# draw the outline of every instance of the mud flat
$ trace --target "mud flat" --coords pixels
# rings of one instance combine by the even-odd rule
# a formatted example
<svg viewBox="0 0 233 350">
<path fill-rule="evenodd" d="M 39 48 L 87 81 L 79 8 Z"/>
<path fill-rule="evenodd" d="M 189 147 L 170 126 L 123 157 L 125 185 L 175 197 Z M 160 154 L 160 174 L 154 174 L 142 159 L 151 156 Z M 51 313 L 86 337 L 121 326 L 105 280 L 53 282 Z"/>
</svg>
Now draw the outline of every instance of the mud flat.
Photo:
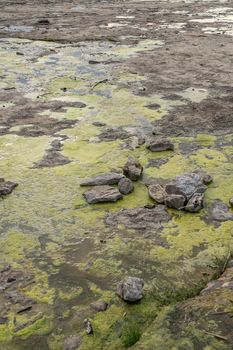
<svg viewBox="0 0 233 350">
<path fill-rule="evenodd" d="M 233 323 L 232 293 L 233 213 L 230 200 L 233 196 L 233 128 L 232 65 L 233 5 L 231 1 L 87 1 L 8 1 L 2 0 L 0 6 L 0 146 L 0 182 L 2 193 L 0 200 L 0 348 L 6 350 L 122 350 L 126 348 L 139 349 L 231 350 L 233 345 L 232 331 Z M 164 189 L 168 184 L 177 186 L 177 179 L 187 178 L 185 174 L 196 173 L 211 175 L 205 179 L 205 192 L 196 213 L 168 208 L 165 200 L 158 204 L 148 195 L 148 188 L 153 190 L 153 197 L 159 199 L 155 189 Z M 82 194 L 94 188 L 79 186 L 93 178 L 119 196 L 117 202 L 88 204 Z M 121 193 L 116 189 L 123 176 L 123 169 L 129 158 L 136 159 L 140 173 L 133 185 L 128 181 Z M 173 187 L 172 199 L 189 201 Z M 10 192 L 2 185 L 17 184 Z M 135 304 L 126 302 L 134 299 L 136 293 L 140 301 Z M 122 299 L 115 293 L 121 283 Z M 147 144 L 153 138 L 153 147 Z"/>
</svg>

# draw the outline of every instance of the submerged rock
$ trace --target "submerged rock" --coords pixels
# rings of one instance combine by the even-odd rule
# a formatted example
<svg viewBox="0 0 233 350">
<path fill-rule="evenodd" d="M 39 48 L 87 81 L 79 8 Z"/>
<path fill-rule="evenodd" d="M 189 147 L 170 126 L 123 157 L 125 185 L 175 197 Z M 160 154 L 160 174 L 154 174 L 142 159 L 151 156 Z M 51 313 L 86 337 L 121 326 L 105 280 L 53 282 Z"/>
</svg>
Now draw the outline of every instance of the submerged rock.
<svg viewBox="0 0 233 350">
<path fill-rule="evenodd" d="M 141 164 L 135 159 L 133 157 L 129 157 L 127 162 L 126 163 L 123 168 L 123 171 L 124 175 L 133 181 L 137 181 L 141 176 L 143 172 L 143 168 Z"/>
<path fill-rule="evenodd" d="M 124 178 L 124 175 L 122 174 L 111 172 L 112 173 L 101 174 L 97 176 L 83 180 L 80 185 L 81 186 L 92 186 L 109 185 L 113 185 L 118 184 L 121 179 Z"/>
<path fill-rule="evenodd" d="M 2 178 L 0 178 L 0 196 L 4 196 L 10 194 L 14 189 L 14 188 L 18 186 L 18 184 L 10 181 L 6 181 Z"/>
<path fill-rule="evenodd" d="M 100 300 L 96 302 L 91 304 L 91 306 L 90 304 L 91 308 L 98 312 L 101 312 L 106 311 L 107 307 L 108 309 L 108 303 L 104 301 Z"/>
<path fill-rule="evenodd" d="M 174 146 L 172 142 L 168 139 L 158 138 L 159 139 L 153 138 L 149 140 L 147 146 L 148 149 L 153 152 L 158 152 L 170 150 L 174 150 Z"/>
<path fill-rule="evenodd" d="M 124 301 L 131 302 L 136 302 L 141 300 L 143 296 L 142 292 L 143 292 L 144 281 L 140 278 L 134 277 L 126 277 L 118 284 L 117 289 L 117 293 Z"/>
<path fill-rule="evenodd" d="M 73 335 L 69 336 L 69 337 L 65 339 L 64 344 L 64 350 L 76 350 L 81 346 L 82 340 L 80 336 L 76 335 Z"/>
<path fill-rule="evenodd" d="M 121 194 L 126 195 L 132 192 L 133 192 L 134 188 L 134 186 L 132 182 L 129 178 L 122 178 L 119 182 L 118 186 L 120 193 L 123 193 Z"/>
<path fill-rule="evenodd" d="M 160 185 L 158 184 L 154 184 L 156 185 L 150 185 L 148 188 L 148 190 L 149 196 L 159 204 L 163 204 L 165 200 L 165 192 L 164 188 Z"/>
<path fill-rule="evenodd" d="M 96 186 L 90 190 L 84 193 L 83 195 L 86 200 L 89 204 L 93 204 L 103 202 L 114 202 L 122 198 L 123 196 L 119 191 L 119 190 L 113 187 L 106 185 L 102 186 Z"/>
</svg>

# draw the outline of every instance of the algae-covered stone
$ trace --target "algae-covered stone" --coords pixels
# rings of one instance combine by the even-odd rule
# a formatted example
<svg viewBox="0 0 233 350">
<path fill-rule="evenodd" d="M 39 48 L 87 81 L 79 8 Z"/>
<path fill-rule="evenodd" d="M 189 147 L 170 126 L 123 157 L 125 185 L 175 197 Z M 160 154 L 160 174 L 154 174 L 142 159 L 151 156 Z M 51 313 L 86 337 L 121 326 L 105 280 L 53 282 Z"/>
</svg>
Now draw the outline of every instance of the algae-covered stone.
<svg viewBox="0 0 233 350">
<path fill-rule="evenodd" d="M 134 188 L 134 186 L 132 182 L 129 178 L 122 178 L 119 182 L 118 186 L 120 193 L 123 193 L 121 194 L 126 195 L 132 192 L 133 192 Z"/>
<path fill-rule="evenodd" d="M 97 176 L 87 179 L 83 180 L 80 185 L 83 186 L 92 186 L 109 185 L 113 185 L 118 184 L 121 179 L 124 178 L 124 175 L 119 173 L 115 173 L 113 172 L 111 173 L 101 174 Z"/>
<path fill-rule="evenodd" d="M 142 292 L 143 292 L 144 281 L 140 278 L 134 277 L 126 277 L 118 284 L 117 289 L 117 293 L 124 301 L 131 302 L 136 302 L 141 300 L 143 296 Z"/>
<path fill-rule="evenodd" d="M 129 157 L 127 162 L 126 163 L 123 168 L 124 175 L 133 181 L 137 181 L 141 176 L 143 171 L 143 167 L 142 166 L 137 160 L 132 157 Z"/>
<path fill-rule="evenodd" d="M 106 185 L 104 186 L 96 186 L 92 189 L 84 193 L 83 195 L 86 200 L 89 204 L 93 204 L 103 202 L 115 202 L 123 197 L 123 196 L 119 191 L 119 190 L 113 187 Z"/>
</svg>

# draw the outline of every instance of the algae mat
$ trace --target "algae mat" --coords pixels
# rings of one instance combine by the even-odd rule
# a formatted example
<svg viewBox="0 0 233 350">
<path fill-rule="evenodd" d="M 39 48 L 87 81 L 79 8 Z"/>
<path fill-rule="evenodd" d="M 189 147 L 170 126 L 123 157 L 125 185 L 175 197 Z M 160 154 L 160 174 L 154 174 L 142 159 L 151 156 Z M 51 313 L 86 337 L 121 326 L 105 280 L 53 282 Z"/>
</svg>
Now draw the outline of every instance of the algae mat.
<svg viewBox="0 0 233 350">
<path fill-rule="evenodd" d="M 64 348 L 64 340 L 71 335 L 80 335 L 82 343 L 79 349 L 122 349 L 132 346 L 139 349 L 231 349 L 230 344 L 207 334 L 196 320 L 192 320 L 192 324 L 178 332 L 183 333 L 179 338 L 169 322 L 177 317 L 174 308 L 177 303 L 194 296 L 214 277 L 220 272 L 233 248 L 232 243 L 233 226 L 232 221 L 214 223 L 208 215 L 212 203 L 218 199 L 228 204 L 233 181 L 233 151 L 231 134 L 217 135 L 198 134 L 191 137 L 172 137 L 176 150 L 155 154 L 149 152 L 144 145 L 140 145 L 139 139 L 150 134 L 153 126 L 178 108 L 184 108 L 191 102 L 199 103 L 208 97 L 208 92 L 191 88 L 180 92 L 176 99 L 153 94 L 142 95 L 143 85 L 147 77 L 129 69 L 128 62 L 137 59 L 139 53 L 157 50 L 164 45 L 163 41 L 143 40 L 131 45 L 117 45 L 111 42 L 99 42 L 71 44 L 11 39 L 1 40 L 0 51 L 0 99 L 0 140 L 1 148 L 0 161 L 1 177 L 17 182 L 19 186 L 12 194 L 0 200 L 0 261 L 1 265 L 0 316 L 0 334 L 1 348 L 12 350 L 33 349 L 48 350 L 59 350 Z M 120 214 L 122 209 L 131 215 L 150 202 L 145 185 L 154 179 L 166 180 L 190 170 L 201 168 L 213 176 L 214 180 L 207 190 L 205 208 L 198 214 L 189 214 L 170 210 L 168 220 L 159 219 L 159 225 L 150 224 L 140 225 L 109 224 L 108 216 Z M 83 178 L 113 170 L 120 170 L 130 155 L 136 156 L 145 168 L 143 180 L 135 184 L 135 191 L 117 203 L 89 206 L 84 200 L 79 185 Z M 145 296 L 141 303 L 136 305 L 126 305 L 115 296 L 116 285 L 125 275 L 138 275 L 146 281 Z M 89 304 L 102 299 L 110 304 L 105 312 L 96 313 Z M 83 331 L 83 322 L 86 317 L 91 320 L 94 332 L 90 337 Z M 210 319 L 206 330 L 218 331 L 218 322 Z M 229 308 L 232 296 L 225 293 L 224 297 Z"/>
</svg>

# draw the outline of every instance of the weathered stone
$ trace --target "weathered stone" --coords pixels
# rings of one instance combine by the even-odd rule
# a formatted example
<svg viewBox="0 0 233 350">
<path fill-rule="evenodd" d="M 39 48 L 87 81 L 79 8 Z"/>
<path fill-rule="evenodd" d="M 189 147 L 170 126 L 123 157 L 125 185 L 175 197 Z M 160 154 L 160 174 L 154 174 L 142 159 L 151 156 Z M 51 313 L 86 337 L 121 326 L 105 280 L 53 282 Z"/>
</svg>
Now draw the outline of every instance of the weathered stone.
<svg viewBox="0 0 233 350">
<path fill-rule="evenodd" d="M 195 173 L 186 173 L 179 176 L 174 180 L 169 183 L 165 186 L 165 191 L 169 194 L 183 195 L 188 200 L 191 198 L 194 193 L 204 193 L 207 187 L 203 184 L 202 179 L 200 175 Z"/>
<path fill-rule="evenodd" d="M 230 220 L 233 220 L 233 215 L 229 210 L 228 206 L 226 204 L 219 200 L 215 200 L 211 208 L 210 209 L 210 218 L 215 221 L 222 222 Z"/>
<path fill-rule="evenodd" d="M 126 163 L 123 168 L 123 171 L 124 175 L 133 181 L 137 181 L 141 176 L 143 171 L 143 167 L 142 166 L 137 160 L 132 157 L 129 157 L 127 162 Z"/>
<path fill-rule="evenodd" d="M 123 196 L 119 191 L 119 190 L 113 187 L 106 185 L 104 186 L 96 186 L 90 190 L 84 193 L 83 195 L 86 200 L 89 204 L 93 204 L 103 202 L 115 202 L 123 197 Z"/>
<path fill-rule="evenodd" d="M 144 281 L 140 278 L 134 277 L 126 277 L 118 284 L 117 289 L 117 293 L 124 301 L 131 302 L 136 302 L 141 300 L 143 296 L 142 292 L 143 292 Z"/>
<path fill-rule="evenodd" d="M 122 178 L 119 182 L 118 186 L 120 193 L 123 193 L 121 194 L 126 195 L 132 192 L 133 192 L 134 188 L 134 186 L 132 182 L 129 178 Z"/>
<path fill-rule="evenodd" d="M 201 169 L 200 171 L 199 169 L 193 172 L 197 174 L 200 176 L 203 183 L 203 184 L 207 185 L 211 183 L 213 180 L 212 176 L 208 174 L 208 173 Z"/>
<path fill-rule="evenodd" d="M 0 196 L 4 196 L 10 194 L 18 184 L 10 181 L 5 181 L 2 177 L 0 180 Z"/>
<path fill-rule="evenodd" d="M 84 327 L 85 330 L 88 335 L 93 334 L 93 330 L 90 320 L 86 319 L 85 319 L 83 323 Z"/>
<path fill-rule="evenodd" d="M 165 199 L 165 205 L 170 208 L 178 209 L 179 210 L 184 209 L 185 204 L 186 200 L 185 196 L 184 196 L 181 194 L 166 194 Z"/>
<path fill-rule="evenodd" d="M 174 146 L 172 142 L 168 139 L 158 138 L 153 138 L 149 140 L 147 146 L 148 149 L 153 152 L 158 152 L 170 150 L 174 150 Z"/>
<path fill-rule="evenodd" d="M 78 349 L 81 345 L 82 341 L 81 337 L 77 335 L 73 335 L 69 336 L 69 337 L 65 339 L 64 344 L 64 350 L 74 350 Z"/>
<path fill-rule="evenodd" d="M 101 174 L 97 176 L 83 180 L 80 185 L 81 186 L 94 186 L 109 185 L 113 185 L 118 184 L 121 179 L 124 178 L 124 175 L 119 173 L 115 173 L 113 172 L 111 173 Z"/>
<path fill-rule="evenodd" d="M 92 309 L 93 309 L 98 312 L 102 312 L 106 310 L 108 307 L 108 303 L 104 301 L 100 300 L 101 301 L 98 301 L 94 303 L 93 303 L 90 305 Z"/>
<path fill-rule="evenodd" d="M 158 203 L 161 204 L 163 204 L 165 199 L 165 192 L 164 188 L 160 185 L 158 184 L 154 184 L 156 185 L 150 185 L 148 188 L 148 192 L 150 197 Z"/>
<path fill-rule="evenodd" d="M 196 212 L 200 211 L 203 207 L 204 198 L 204 194 L 196 193 L 190 199 L 185 207 L 185 211 L 192 212 Z"/>
</svg>

